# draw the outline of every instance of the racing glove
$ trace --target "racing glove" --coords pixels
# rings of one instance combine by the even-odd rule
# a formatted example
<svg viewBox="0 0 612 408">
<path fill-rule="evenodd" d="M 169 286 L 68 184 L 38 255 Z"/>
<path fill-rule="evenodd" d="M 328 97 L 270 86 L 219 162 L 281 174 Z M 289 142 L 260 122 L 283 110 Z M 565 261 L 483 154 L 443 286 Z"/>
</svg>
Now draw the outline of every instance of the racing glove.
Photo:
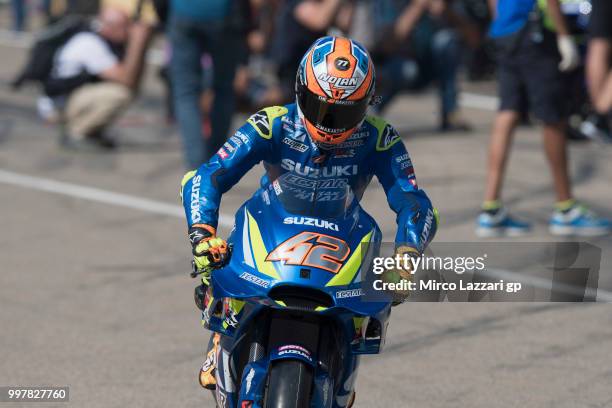
<svg viewBox="0 0 612 408">
<path fill-rule="evenodd" d="M 204 224 L 194 224 L 189 230 L 189 237 L 192 247 L 194 272 L 198 274 L 202 274 L 203 280 L 208 279 L 212 270 L 224 266 L 227 262 L 229 258 L 229 249 L 226 241 L 216 236 L 216 230 L 211 226 Z"/>
<path fill-rule="evenodd" d="M 390 269 L 384 272 L 381 279 L 385 282 L 399 284 L 403 281 L 411 281 L 413 280 L 413 264 L 409 259 L 406 263 L 402 261 L 398 268 Z M 397 289 L 391 292 L 392 300 L 392 305 L 395 306 L 404 302 L 408 299 L 410 292 L 407 288 L 408 287 L 407 282 L 404 283 L 406 284 L 401 286 L 406 288 L 404 289 Z M 415 248 L 408 246 L 399 246 L 395 251 L 395 256 L 399 255 L 403 260 L 405 255 L 409 258 L 420 256 L 420 252 Z"/>
</svg>

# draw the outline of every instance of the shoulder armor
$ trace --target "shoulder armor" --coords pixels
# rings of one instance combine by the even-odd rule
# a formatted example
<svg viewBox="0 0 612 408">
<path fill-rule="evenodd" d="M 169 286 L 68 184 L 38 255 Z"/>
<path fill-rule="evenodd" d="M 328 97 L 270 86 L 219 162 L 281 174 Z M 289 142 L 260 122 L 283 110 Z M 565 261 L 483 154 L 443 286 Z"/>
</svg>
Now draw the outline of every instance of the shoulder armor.
<svg viewBox="0 0 612 408">
<path fill-rule="evenodd" d="M 377 134 L 376 151 L 385 151 L 391 148 L 394 144 L 398 143 L 401 139 L 398 133 L 393 126 L 380 117 L 367 115 L 366 121 L 377 129 Z"/>
<path fill-rule="evenodd" d="M 287 114 L 288 110 L 286 107 L 280 106 L 274 106 L 265 108 L 254 114 L 247 120 L 247 123 L 251 124 L 260 136 L 266 139 L 271 139 L 272 135 L 272 131 L 273 123 L 276 118 L 281 117 L 286 114 Z"/>
</svg>

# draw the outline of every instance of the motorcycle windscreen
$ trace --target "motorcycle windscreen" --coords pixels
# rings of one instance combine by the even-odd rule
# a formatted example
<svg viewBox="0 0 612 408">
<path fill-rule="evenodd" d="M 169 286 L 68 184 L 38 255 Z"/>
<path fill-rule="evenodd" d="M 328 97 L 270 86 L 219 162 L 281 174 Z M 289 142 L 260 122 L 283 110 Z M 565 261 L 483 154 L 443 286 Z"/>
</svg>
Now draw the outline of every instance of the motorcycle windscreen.
<svg viewBox="0 0 612 408">
<path fill-rule="evenodd" d="M 284 173 L 271 183 L 271 193 L 276 195 L 285 210 L 292 214 L 312 217 L 332 219 L 343 217 L 354 202 L 355 196 L 346 178 L 338 177 L 326 173 L 322 170 L 319 174 L 310 174 L 303 176 L 293 173 Z"/>
</svg>

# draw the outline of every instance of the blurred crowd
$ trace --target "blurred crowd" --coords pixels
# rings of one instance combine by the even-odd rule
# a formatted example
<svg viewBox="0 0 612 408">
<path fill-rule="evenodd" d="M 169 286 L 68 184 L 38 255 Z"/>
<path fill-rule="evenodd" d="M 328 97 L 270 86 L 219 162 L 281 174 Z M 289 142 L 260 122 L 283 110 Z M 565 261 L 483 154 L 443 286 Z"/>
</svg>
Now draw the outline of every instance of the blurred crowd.
<svg viewBox="0 0 612 408">
<path fill-rule="evenodd" d="M 493 17 L 488 0 L 39 0 L 11 0 L 16 31 L 27 26 L 27 7 L 43 10 L 51 27 L 61 25 L 66 15 L 84 15 L 92 18 L 92 25 L 77 36 L 64 38 L 66 44 L 56 47 L 55 66 L 49 75 L 56 83 L 44 87 L 65 120 L 64 141 L 112 147 L 112 143 L 103 136 L 105 128 L 136 95 L 146 49 L 155 33 L 166 37 L 167 62 L 160 70 L 160 76 L 168 88 L 166 118 L 177 123 L 183 140 L 186 167 L 195 168 L 213 154 L 228 136 L 231 117 L 236 110 L 254 111 L 261 107 L 293 102 L 295 73 L 301 57 L 314 40 L 329 33 L 348 36 L 361 42 L 371 53 L 377 68 L 377 95 L 381 98 L 375 112 L 381 115 L 399 92 L 415 92 L 434 85 L 438 92 L 439 130 L 444 131 L 469 130 L 471 125 L 460 112 L 458 104 L 458 75 L 463 72 L 468 80 L 493 79 L 498 45 L 491 41 L 489 29 Z M 609 69 L 609 38 L 592 41 L 588 72 L 594 79 L 586 85 L 583 65 L 573 64 L 567 75 L 568 102 L 570 113 L 580 116 L 570 129 L 570 135 L 606 137 L 606 96 L 597 97 L 597 104 L 589 103 L 595 95 L 603 92 L 605 77 Z M 593 9 L 589 0 L 562 0 L 561 4 L 571 33 L 582 57 L 586 61 L 588 21 Z M 529 0 L 537 4 L 544 29 L 554 30 L 545 1 Z M 57 79 L 71 79 L 80 75 L 78 80 L 57 87 Z M 97 51 L 83 54 L 78 51 L 90 47 Z"/>
</svg>

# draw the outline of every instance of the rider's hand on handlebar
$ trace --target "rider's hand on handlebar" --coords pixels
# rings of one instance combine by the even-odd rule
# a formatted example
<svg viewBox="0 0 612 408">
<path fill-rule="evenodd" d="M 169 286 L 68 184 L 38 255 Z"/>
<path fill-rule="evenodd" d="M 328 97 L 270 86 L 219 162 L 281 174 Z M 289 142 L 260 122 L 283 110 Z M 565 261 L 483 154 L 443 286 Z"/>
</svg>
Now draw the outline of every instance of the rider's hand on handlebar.
<svg viewBox="0 0 612 408">
<path fill-rule="evenodd" d="M 205 224 L 195 224 L 189 230 L 189 238 L 191 242 L 194 259 L 194 264 L 196 271 L 206 274 L 210 274 L 213 269 L 221 267 L 226 263 L 229 257 L 229 252 L 227 242 L 221 238 L 217 237 L 215 228 Z"/>
<path fill-rule="evenodd" d="M 419 251 L 412 247 L 408 246 L 398 246 L 395 251 L 395 256 L 399 255 L 402 260 L 400 263 L 399 267 L 385 271 L 382 276 L 384 282 L 399 284 L 402 280 L 409 281 L 413 281 L 413 263 L 408 259 L 411 258 L 420 256 Z M 393 306 L 403 303 L 409 296 L 409 290 L 396 290 L 392 292 L 393 300 Z M 405 258 L 408 262 L 403 262 Z"/>
</svg>

